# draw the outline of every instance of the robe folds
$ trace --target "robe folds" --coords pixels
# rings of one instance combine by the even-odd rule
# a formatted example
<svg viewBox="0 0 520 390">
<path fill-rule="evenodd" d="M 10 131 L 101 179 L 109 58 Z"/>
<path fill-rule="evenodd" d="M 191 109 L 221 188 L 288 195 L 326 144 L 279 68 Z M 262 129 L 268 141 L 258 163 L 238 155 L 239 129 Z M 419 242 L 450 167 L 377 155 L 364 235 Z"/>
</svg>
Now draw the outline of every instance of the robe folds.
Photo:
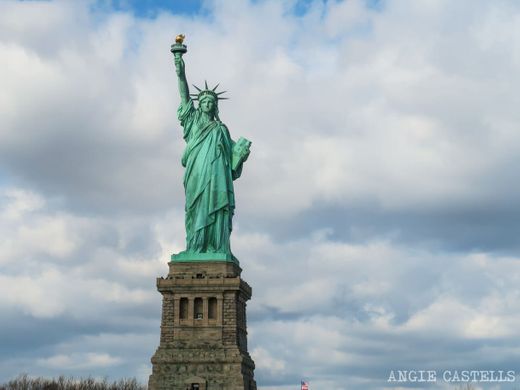
<svg viewBox="0 0 520 390">
<path fill-rule="evenodd" d="M 186 240 L 187 244 L 186 252 L 197 253 L 223 253 L 231 255 L 230 244 L 230 236 L 235 205 L 233 180 L 239 177 L 242 169 L 242 164 L 236 170 L 232 170 L 231 165 L 232 153 L 234 144 L 227 128 L 222 122 L 215 120 L 205 123 L 202 119 L 202 112 L 194 107 L 192 99 L 185 103 L 181 103 L 177 113 L 184 131 L 183 136 L 187 144 L 182 157 L 182 164 L 185 168 L 184 179 L 185 197 L 186 195 L 185 214 Z"/>
</svg>

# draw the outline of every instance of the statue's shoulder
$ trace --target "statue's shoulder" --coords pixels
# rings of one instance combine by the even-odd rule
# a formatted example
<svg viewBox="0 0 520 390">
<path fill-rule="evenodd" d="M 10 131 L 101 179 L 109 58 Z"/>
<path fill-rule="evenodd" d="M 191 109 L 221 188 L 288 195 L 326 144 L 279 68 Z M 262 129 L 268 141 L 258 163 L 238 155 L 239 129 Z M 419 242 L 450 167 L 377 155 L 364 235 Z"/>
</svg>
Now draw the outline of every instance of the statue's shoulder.
<svg viewBox="0 0 520 390">
<path fill-rule="evenodd" d="M 178 115 L 179 119 L 184 120 L 188 119 L 188 118 L 193 116 L 197 110 L 195 107 L 193 102 L 191 98 L 186 101 L 181 101 L 181 102 L 178 108 Z"/>
<path fill-rule="evenodd" d="M 191 132 L 192 127 L 197 126 L 197 110 L 194 106 L 193 102 L 190 98 L 187 102 L 181 102 L 178 109 L 178 118 L 182 127 L 184 128 L 184 133 L 185 133 L 184 137 L 187 138 Z"/>
<path fill-rule="evenodd" d="M 227 125 L 223 123 L 223 122 L 219 120 L 215 120 L 215 121 L 217 124 L 217 125 L 222 127 L 227 130 L 228 130 L 228 129 Z"/>
</svg>

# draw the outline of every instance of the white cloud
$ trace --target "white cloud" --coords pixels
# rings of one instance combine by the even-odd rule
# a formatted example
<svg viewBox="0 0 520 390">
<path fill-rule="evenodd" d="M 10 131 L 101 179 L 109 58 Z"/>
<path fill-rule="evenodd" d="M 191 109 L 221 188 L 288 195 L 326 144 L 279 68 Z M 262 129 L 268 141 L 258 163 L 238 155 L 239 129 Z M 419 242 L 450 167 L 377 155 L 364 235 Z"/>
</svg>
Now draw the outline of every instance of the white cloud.
<svg viewBox="0 0 520 390">
<path fill-rule="evenodd" d="M 9 219 L 13 219 L 20 218 L 25 213 L 41 209 L 44 205 L 44 199 L 34 193 L 20 189 L 14 188 L 8 188 L 1 192 L 2 202 L 2 218 Z"/>
<path fill-rule="evenodd" d="M 83 354 L 57 355 L 47 358 L 39 359 L 38 364 L 47 367 L 65 370 L 84 369 L 88 369 L 111 366 L 119 364 L 122 360 L 120 358 L 111 356 L 109 354 L 89 353 Z"/>
<path fill-rule="evenodd" d="M 28 276 L 12 277 L 0 276 L 0 291 L 3 297 L 1 304 L 5 310 L 5 305 L 16 307 L 28 312 L 37 317 L 50 317 L 58 315 L 63 312 L 63 305 L 58 295 L 61 292 L 55 288 L 57 287 L 58 275 L 54 272 L 48 272 L 36 278 L 32 278 Z"/>
<path fill-rule="evenodd" d="M 259 369 L 264 370 L 274 376 L 280 375 L 284 371 L 285 367 L 285 362 L 272 356 L 268 351 L 260 347 L 258 347 L 251 351 L 251 355 L 253 359 L 256 363 L 255 366 Z"/>
</svg>

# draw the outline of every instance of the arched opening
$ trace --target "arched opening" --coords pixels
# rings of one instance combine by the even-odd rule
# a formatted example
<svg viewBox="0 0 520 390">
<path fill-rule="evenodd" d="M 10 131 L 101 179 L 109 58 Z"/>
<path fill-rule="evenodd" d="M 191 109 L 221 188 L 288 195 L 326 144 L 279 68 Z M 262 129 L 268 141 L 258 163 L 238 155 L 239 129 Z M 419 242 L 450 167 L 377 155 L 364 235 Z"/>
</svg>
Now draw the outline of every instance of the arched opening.
<svg viewBox="0 0 520 390">
<path fill-rule="evenodd" d="M 180 311 L 179 315 L 180 319 L 187 319 L 188 317 L 188 298 L 181 298 L 180 301 Z"/>
<path fill-rule="evenodd" d="M 211 319 L 216 319 L 217 317 L 217 300 L 215 297 L 211 297 L 208 301 L 208 318 Z"/>
<path fill-rule="evenodd" d="M 203 319 L 203 303 L 202 298 L 195 298 L 194 303 L 194 319 Z"/>
<path fill-rule="evenodd" d="M 186 384 L 185 389 L 188 390 L 206 390 L 207 388 L 207 382 L 204 378 L 198 377 L 194 376 L 196 377 L 191 377 L 187 379 L 184 383 Z"/>
</svg>

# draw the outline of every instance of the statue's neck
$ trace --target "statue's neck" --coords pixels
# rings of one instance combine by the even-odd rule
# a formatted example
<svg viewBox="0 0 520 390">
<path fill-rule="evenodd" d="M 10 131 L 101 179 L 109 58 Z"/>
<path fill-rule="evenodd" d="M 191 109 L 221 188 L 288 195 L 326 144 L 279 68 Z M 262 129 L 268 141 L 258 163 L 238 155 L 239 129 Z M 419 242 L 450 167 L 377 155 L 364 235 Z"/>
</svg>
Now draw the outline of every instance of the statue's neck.
<svg viewBox="0 0 520 390">
<path fill-rule="evenodd" d="M 201 122 L 205 124 L 210 122 L 214 120 L 214 116 L 202 111 L 201 112 Z"/>
</svg>

